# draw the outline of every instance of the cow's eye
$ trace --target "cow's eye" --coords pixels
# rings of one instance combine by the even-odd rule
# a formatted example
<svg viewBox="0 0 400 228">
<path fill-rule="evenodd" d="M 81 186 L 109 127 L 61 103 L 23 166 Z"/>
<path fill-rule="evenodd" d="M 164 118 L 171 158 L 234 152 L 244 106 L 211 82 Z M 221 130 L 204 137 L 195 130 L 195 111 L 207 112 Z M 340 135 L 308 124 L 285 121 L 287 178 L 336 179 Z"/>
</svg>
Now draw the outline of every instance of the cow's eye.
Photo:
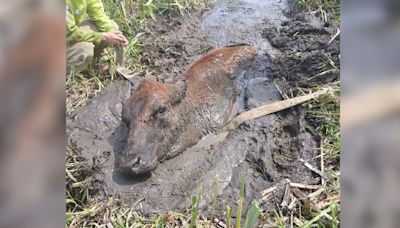
<svg viewBox="0 0 400 228">
<path fill-rule="evenodd" d="M 157 113 L 158 115 L 162 115 L 166 113 L 166 108 L 160 108 Z"/>
<path fill-rule="evenodd" d="M 153 112 L 152 116 L 153 118 L 157 118 L 164 117 L 166 113 L 166 109 L 165 107 L 161 107 L 157 109 Z"/>
</svg>

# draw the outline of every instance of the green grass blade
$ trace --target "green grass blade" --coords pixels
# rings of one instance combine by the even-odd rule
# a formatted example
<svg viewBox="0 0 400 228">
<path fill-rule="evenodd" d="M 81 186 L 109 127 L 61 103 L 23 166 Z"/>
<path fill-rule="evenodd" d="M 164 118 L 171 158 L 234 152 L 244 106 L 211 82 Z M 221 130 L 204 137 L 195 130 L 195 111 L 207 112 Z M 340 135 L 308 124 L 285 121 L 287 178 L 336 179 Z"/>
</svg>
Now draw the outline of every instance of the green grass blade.
<svg viewBox="0 0 400 228">
<path fill-rule="evenodd" d="M 200 186 L 200 191 L 199 196 L 192 196 L 192 214 L 191 223 L 189 227 L 192 228 L 196 227 L 197 223 L 197 219 L 199 214 L 199 207 L 201 199 L 201 197 L 203 193 L 203 185 Z"/>
<path fill-rule="evenodd" d="M 330 205 L 328 208 L 322 211 L 315 217 L 309 221 L 305 224 L 304 224 L 303 228 L 307 228 L 310 227 L 319 220 L 326 214 L 330 213 L 332 211 L 333 207 L 333 205 Z"/>
<path fill-rule="evenodd" d="M 232 212 L 232 208 L 228 205 L 226 207 L 226 218 L 227 228 L 230 228 L 231 226 L 231 219 L 232 215 L 231 217 Z"/>
<path fill-rule="evenodd" d="M 215 214 L 216 204 L 217 206 L 217 201 L 219 189 L 219 177 L 217 174 L 215 178 L 216 184 L 216 186 L 214 194 L 213 203 L 212 212 L 212 216 L 213 218 Z"/>
<path fill-rule="evenodd" d="M 246 180 L 245 176 L 243 175 L 242 175 L 240 183 L 240 194 L 238 206 L 237 213 L 236 224 L 236 228 L 240 228 L 241 223 L 241 219 L 243 207 L 244 197 L 244 191 Z"/>
<path fill-rule="evenodd" d="M 255 228 L 258 223 L 258 219 L 261 213 L 261 211 L 258 202 L 255 200 L 253 200 L 249 209 L 247 213 L 245 222 L 243 227 L 246 228 Z"/>
<path fill-rule="evenodd" d="M 190 228 L 192 228 L 196 227 L 197 218 L 198 214 L 199 200 L 200 197 L 196 196 L 192 196 L 191 200 L 192 204 L 192 215 L 191 219 Z"/>
</svg>

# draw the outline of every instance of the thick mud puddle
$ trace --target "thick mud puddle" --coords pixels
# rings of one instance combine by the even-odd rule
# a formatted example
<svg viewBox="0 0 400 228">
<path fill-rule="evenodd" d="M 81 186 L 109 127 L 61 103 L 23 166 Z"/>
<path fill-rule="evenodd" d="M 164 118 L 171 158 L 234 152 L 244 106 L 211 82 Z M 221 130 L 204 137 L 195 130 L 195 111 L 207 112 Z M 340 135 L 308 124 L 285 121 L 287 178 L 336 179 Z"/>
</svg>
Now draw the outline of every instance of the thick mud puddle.
<svg viewBox="0 0 400 228">
<path fill-rule="evenodd" d="M 265 52 L 267 51 L 272 54 L 274 51 L 270 44 L 262 39 L 260 31 L 264 29 L 266 25 L 277 28 L 288 19 L 284 16 L 284 12 L 287 8 L 287 4 L 286 0 L 219 0 L 211 11 L 204 19 L 202 25 L 203 30 L 206 34 L 207 40 L 211 45 L 219 47 L 243 43 L 248 44 L 256 48 Z"/>
<path fill-rule="evenodd" d="M 120 81 L 107 86 L 102 94 L 92 100 L 89 105 L 80 109 L 73 118 L 67 121 L 69 141 L 93 166 L 95 183 L 100 197 L 116 196 L 132 207 L 146 214 L 170 210 L 183 211 L 190 206 L 190 196 L 202 192 L 203 198 L 202 207 L 205 212 L 210 211 L 215 190 L 215 177 L 219 175 L 218 209 L 228 204 L 236 208 L 239 195 L 240 177 L 244 175 L 247 179 L 245 190 L 245 207 L 254 199 L 260 199 L 262 191 L 287 177 L 295 182 L 314 184 L 320 181 L 299 159 L 310 159 L 318 155 L 318 143 L 315 136 L 310 131 L 301 107 L 297 107 L 242 124 L 239 128 L 230 134 L 225 141 L 206 148 L 198 147 L 190 148 L 176 157 L 161 163 L 152 175 L 138 178 L 127 177 L 119 173 L 115 168 L 115 156 L 123 150 L 127 135 L 127 127 L 121 120 L 122 103 L 131 95 L 132 85 L 127 81 Z M 284 63 L 286 52 L 295 50 L 293 45 L 308 47 L 314 43 L 307 38 L 291 42 L 290 32 L 284 30 L 293 25 L 294 29 L 306 24 L 314 29 L 308 33 L 328 40 L 331 35 L 327 29 L 323 29 L 323 33 L 306 20 L 294 23 L 296 19 L 285 17 L 283 11 L 288 8 L 285 1 L 244 0 L 221 0 L 215 4 L 214 8 L 203 15 L 198 13 L 177 23 L 166 24 L 164 20 L 148 26 L 159 35 L 160 43 L 150 36 L 141 42 L 151 45 L 149 51 L 143 52 L 143 62 L 161 74 L 154 76 L 157 80 L 167 82 L 181 75 L 191 62 L 211 47 L 217 47 L 245 43 L 255 46 L 259 52 L 252 65 L 238 83 L 241 91 L 239 112 L 282 99 L 281 95 L 272 81 L 278 79 L 287 80 L 296 67 L 291 68 Z M 285 49 L 275 45 L 271 40 L 280 37 L 287 38 Z M 263 202 L 262 207 L 267 210 L 273 207 L 275 202 Z M 282 35 L 268 35 L 268 31 L 282 31 Z M 284 74 L 279 78 L 280 68 Z M 282 198 L 281 192 L 275 197 Z M 304 60 L 298 55 L 299 62 Z"/>
</svg>

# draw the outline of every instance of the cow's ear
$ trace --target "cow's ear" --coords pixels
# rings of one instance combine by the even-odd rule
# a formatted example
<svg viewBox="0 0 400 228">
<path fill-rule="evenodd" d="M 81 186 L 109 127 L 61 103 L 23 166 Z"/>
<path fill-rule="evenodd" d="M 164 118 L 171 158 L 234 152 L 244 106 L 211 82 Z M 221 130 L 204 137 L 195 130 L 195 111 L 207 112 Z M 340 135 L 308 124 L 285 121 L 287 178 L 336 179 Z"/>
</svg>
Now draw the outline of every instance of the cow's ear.
<svg viewBox="0 0 400 228">
<path fill-rule="evenodd" d="M 122 119 L 126 121 L 128 121 L 131 116 L 131 109 L 133 100 L 132 99 L 133 93 L 137 90 L 144 79 L 138 76 L 134 76 L 128 80 L 131 82 L 130 93 L 130 97 L 126 100 L 124 102 L 122 112 Z"/>
<path fill-rule="evenodd" d="M 138 88 L 143 78 L 142 78 L 138 76 L 134 76 L 128 80 L 130 81 L 132 86 L 131 90 L 131 94 Z"/>
<path fill-rule="evenodd" d="M 125 101 L 122 107 L 122 111 L 121 116 L 123 121 L 128 122 L 129 122 L 129 119 L 131 115 L 131 111 L 130 108 L 131 104 L 129 103 L 131 103 L 131 99 L 127 98 L 129 99 Z"/>
<path fill-rule="evenodd" d="M 173 104 L 179 103 L 184 97 L 186 93 L 186 91 L 187 85 L 186 80 L 180 80 L 175 83 L 176 84 L 168 85 L 168 89 L 170 92 L 170 102 Z"/>
</svg>

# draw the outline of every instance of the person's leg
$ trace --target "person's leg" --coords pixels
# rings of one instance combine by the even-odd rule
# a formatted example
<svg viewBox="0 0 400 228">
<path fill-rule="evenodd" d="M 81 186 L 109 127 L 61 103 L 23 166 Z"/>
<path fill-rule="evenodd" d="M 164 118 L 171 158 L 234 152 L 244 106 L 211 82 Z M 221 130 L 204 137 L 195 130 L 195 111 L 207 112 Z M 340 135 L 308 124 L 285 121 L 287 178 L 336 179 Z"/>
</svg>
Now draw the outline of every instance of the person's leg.
<svg viewBox="0 0 400 228">
<path fill-rule="evenodd" d="M 87 68 L 90 63 L 92 62 L 94 57 L 99 57 L 101 52 L 108 46 L 102 43 L 96 46 L 92 43 L 88 42 L 80 42 L 75 44 L 74 44 L 67 47 L 67 68 L 68 72 L 73 68 L 78 72 L 83 70 Z M 95 24 L 89 20 L 85 20 L 80 26 L 81 29 L 87 30 L 91 30 L 97 32 L 99 31 Z M 115 21 L 111 21 L 112 25 L 114 31 L 118 31 L 119 27 Z"/>
<path fill-rule="evenodd" d="M 80 26 L 81 29 L 86 30 L 90 30 L 95 32 L 99 32 L 99 30 L 96 25 L 92 21 L 88 20 L 85 20 Z M 95 46 L 94 49 L 94 58 L 96 58 L 100 56 L 100 54 L 107 46 L 106 44 L 100 43 L 100 44 Z"/>
<path fill-rule="evenodd" d="M 78 72 L 83 70 L 87 68 L 89 64 L 93 61 L 95 45 L 93 43 L 87 42 L 79 42 L 71 45 L 67 45 L 67 70 L 68 72 L 73 68 Z M 94 23 L 93 23 L 88 20 L 86 20 L 81 24 L 80 28 L 86 30 L 98 31 Z"/>
<path fill-rule="evenodd" d="M 94 51 L 94 44 L 93 44 L 89 42 L 79 42 L 72 45 L 67 46 L 67 71 L 69 72 L 73 69 L 78 72 L 83 70 L 87 68 L 89 64 L 93 61 Z"/>
<path fill-rule="evenodd" d="M 97 32 L 99 32 L 98 28 L 96 26 L 94 22 L 93 24 L 93 22 L 89 20 L 85 20 L 85 22 L 84 20 L 80 26 L 81 29 L 86 30 L 91 30 Z"/>
</svg>

